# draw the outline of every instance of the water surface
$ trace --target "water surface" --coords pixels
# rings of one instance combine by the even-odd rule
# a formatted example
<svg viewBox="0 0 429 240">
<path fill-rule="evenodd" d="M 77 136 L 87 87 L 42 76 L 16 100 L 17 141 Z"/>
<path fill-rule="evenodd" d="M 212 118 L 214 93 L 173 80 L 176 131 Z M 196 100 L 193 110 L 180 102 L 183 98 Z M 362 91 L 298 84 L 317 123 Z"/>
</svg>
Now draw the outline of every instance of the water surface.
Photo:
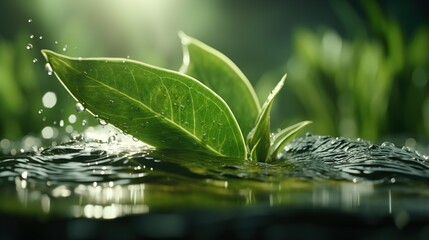
<svg viewBox="0 0 429 240">
<path fill-rule="evenodd" d="M 80 136 L 60 145 L 18 155 L 0 157 L 0 211 L 4 213 L 44 216 L 99 218 L 109 219 L 138 214 L 203 209 L 220 209 L 227 210 L 259 207 L 299 209 L 323 208 L 359 214 L 370 214 L 376 216 L 390 215 L 399 216 L 398 224 L 402 224 L 414 213 L 429 215 L 429 201 L 428 174 L 429 165 L 423 156 L 417 159 L 387 160 L 383 158 L 356 158 L 352 161 L 340 160 L 336 161 L 337 155 L 324 150 L 322 155 L 301 156 L 296 154 L 304 149 L 288 149 L 296 155 L 285 152 L 278 161 L 271 163 L 257 163 L 235 159 L 215 158 L 195 153 L 156 151 L 144 144 L 131 139 L 115 137 L 105 141 Z M 334 144 L 337 149 L 346 147 L 340 138 L 328 144 Z M 362 142 L 362 146 L 357 144 L 355 148 L 372 146 L 367 142 Z M 319 138 L 319 143 L 329 139 Z M 404 152 L 398 148 L 399 153 Z"/>
</svg>

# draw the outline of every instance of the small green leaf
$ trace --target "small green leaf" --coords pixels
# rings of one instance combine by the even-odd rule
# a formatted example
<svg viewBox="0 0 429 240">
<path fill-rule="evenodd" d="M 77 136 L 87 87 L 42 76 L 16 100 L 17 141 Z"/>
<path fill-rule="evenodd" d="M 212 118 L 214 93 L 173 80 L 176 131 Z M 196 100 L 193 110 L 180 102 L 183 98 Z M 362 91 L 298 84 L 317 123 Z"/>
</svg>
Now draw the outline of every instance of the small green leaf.
<svg viewBox="0 0 429 240">
<path fill-rule="evenodd" d="M 74 98 L 83 104 L 89 112 L 108 122 L 127 133 L 157 148 L 164 149 L 174 149 L 198 151 L 213 155 L 245 159 L 247 152 L 242 134 L 237 122 L 228 106 L 218 95 L 196 80 L 183 74 L 126 59 L 100 58 L 91 58 L 81 59 L 67 57 L 44 49 L 43 54 L 58 78 Z"/>
<path fill-rule="evenodd" d="M 270 159 L 275 159 L 277 156 L 284 148 L 289 142 L 293 140 L 299 131 L 306 126 L 312 123 L 311 121 L 305 121 L 298 123 L 288 127 L 280 131 L 272 137 L 272 144 L 271 144 L 269 153 Z"/>
<path fill-rule="evenodd" d="M 201 42 L 182 33 L 179 34 L 183 47 L 183 64 L 181 68 L 181 72 L 193 77 L 200 81 L 219 95 L 230 107 L 239 124 L 243 134 L 247 135 L 254 126 L 260 110 L 260 105 L 254 90 L 247 78 L 233 62 L 223 54 Z"/>
<path fill-rule="evenodd" d="M 265 102 L 259 115 L 257 121 L 256 126 L 252 130 L 247 137 L 247 144 L 248 148 L 254 154 L 250 156 L 251 160 L 260 161 L 264 161 L 268 160 L 270 145 L 270 113 L 273 101 L 276 96 L 283 86 L 287 75 L 285 74 L 278 84 L 272 91 Z"/>
</svg>

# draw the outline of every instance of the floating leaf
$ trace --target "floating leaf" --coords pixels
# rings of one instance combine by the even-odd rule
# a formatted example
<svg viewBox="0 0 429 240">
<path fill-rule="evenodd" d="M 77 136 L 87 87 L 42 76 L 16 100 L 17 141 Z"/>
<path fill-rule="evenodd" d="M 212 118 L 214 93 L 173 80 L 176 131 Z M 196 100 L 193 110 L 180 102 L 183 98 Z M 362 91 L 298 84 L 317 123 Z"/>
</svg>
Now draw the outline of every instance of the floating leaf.
<svg viewBox="0 0 429 240">
<path fill-rule="evenodd" d="M 184 59 L 181 71 L 182 72 L 197 79 L 214 91 L 229 105 L 241 128 L 243 134 L 247 135 L 254 126 L 260 110 L 260 105 L 254 90 L 247 78 L 233 62 L 223 54 L 201 42 L 182 33 L 179 33 L 182 42 Z"/>
<path fill-rule="evenodd" d="M 248 148 L 252 155 L 250 156 L 252 160 L 261 161 L 265 161 L 268 159 L 270 146 L 270 113 L 273 101 L 276 96 L 283 86 L 287 75 L 284 75 L 283 77 L 277 85 L 272 91 L 265 102 L 259 115 L 257 121 L 256 126 L 252 130 L 247 137 L 247 144 Z"/>
<path fill-rule="evenodd" d="M 217 94 L 196 80 L 183 74 L 126 59 L 102 58 L 72 58 L 43 49 L 43 54 L 60 81 L 74 98 L 84 105 L 88 111 L 125 132 L 155 147 L 162 149 L 176 149 L 205 152 L 212 155 L 232 157 L 245 159 L 247 154 L 243 137 L 237 122 L 228 106 Z"/>
<path fill-rule="evenodd" d="M 298 123 L 288 127 L 280 131 L 272 137 L 272 142 L 271 144 L 269 153 L 270 159 L 273 159 L 277 157 L 277 156 L 284 148 L 289 142 L 293 140 L 299 131 L 306 126 L 312 123 L 311 121 L 304 121 L 299 123 Z"/>
</svg>

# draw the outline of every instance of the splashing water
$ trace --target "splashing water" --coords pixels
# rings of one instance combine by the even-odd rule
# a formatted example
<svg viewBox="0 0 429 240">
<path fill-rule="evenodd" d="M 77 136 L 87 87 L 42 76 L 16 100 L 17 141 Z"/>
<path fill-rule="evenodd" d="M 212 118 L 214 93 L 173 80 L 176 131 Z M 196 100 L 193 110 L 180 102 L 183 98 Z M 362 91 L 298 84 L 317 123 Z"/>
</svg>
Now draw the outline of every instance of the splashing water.
<svg viewBox="0 0 429 240">
<path fill-rule="evenodd" d="M 290 144 L 277 162 L 271 164 L 245 161 L 237 159 L 214 158 L 196 153 L 155 150 L 141 142 L 133 141 L 132 137 L 93 130 L 80 135 L 65 143 L 15 156 L 0 157 L 0 189 L 3 199 L 12 203 L 12 208 L 5 209 L 5 205 L 0 205 L 2 211 L 24 208 L 37 210 L 46 214 L 51 213 L 91 218 L 115 218 L 120 216 L 193 207 L 217 208 L 232 208 L 250 205 L 285 206 L 292 208 L 313 206 L 382 214 L 394 214 L 396 205 L 400 211 L 414 211 L 418 205 L 418 211 L 429 213 L 429 207 L 426 203 L 429 163 L 417 154 L 388 145 L 374 147 L 378 151 L 368 152 L 371 144 L 367 142 L 312 136 L 296 140 Z M 380 149 L 385 152 L 379 156 L 384 156 L 387 161 L 377 155 Z"/>
</svg>

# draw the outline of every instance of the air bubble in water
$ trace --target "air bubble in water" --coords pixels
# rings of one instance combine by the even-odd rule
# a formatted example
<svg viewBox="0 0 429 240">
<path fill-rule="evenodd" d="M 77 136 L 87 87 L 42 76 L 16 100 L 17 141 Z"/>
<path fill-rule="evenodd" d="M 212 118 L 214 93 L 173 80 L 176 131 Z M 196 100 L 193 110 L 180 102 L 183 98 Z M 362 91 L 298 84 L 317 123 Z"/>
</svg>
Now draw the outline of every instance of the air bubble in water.
<svg viewBox="0 0 429 240">
<path fill-rule="evenodd" d="M 45 70 L 47 71 L 48 75 L 52 75 L 53 71 L 51 65 L 48 63 L 46 63 L 45 66 Z"/>
<path fill-rule="evenodd" d="M 84 111 L 85 109 L 85 108 L 79 101 L 77 104 L 76 102 L 75 108 L 78 113 L 79 111 L 79 113 Z"/>
<path fill-rule="evenodd" d="M 30 42 L 28 45 L 27 43 L 26 49 L 29 50 L 33 48 L 33 46 Z"/>
</svg>

